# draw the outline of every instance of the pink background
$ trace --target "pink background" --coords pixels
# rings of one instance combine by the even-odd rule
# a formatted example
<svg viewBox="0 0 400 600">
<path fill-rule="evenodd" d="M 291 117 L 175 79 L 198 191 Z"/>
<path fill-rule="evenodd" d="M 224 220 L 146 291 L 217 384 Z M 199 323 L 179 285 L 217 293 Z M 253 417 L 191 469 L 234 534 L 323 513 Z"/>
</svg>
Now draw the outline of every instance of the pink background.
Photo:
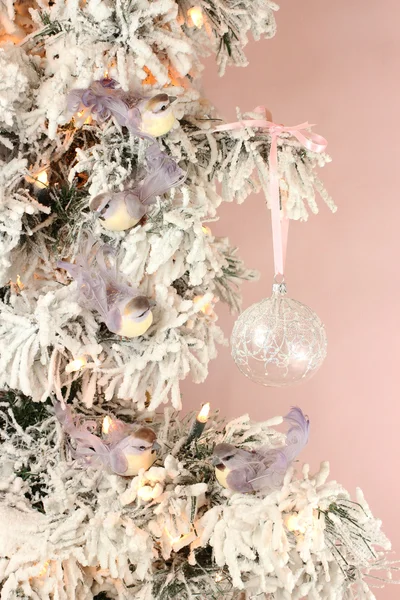
<svg viewBox="0 0 400 600">
<path fill-rule="evenodd" d="M 326 324 L 328 336 L 328 357 L 320 372 L 308 383 L 287 389 L 265 388 L 246 379 L 234 365 L 228 348 L 221 349 L 217 360 L 211 362 L 208 380 L 200 386 L 185 381 L 183 388 L 185 409 L 198 407 L 208 400 L 230 418 L 248 411 L 253 419 L 261 419 L 286 413 L 291 405 L 299 405 L 311 418 L 311 440 L 302 458 L 315 470 L 325 458 L 331 462 L 331 478 L 339 481 L 353 494 L 356 486 L 362 487 L 375 515 L 381 518 L 395 550 L 400 551 L 400 526 L 398 505 L 400 457 L 398 452 L 400 411 L 398 379 L 400 326 L 399 305 L 399 200 L 398 196 L 399 156 L 399 113 L 400 3 L 396 0 L 335 0 L 281 0 L 281 9 L 277 14 L 278 32 L 274 39 L 250 44 L 246 50 L 251 65 L 244 69 L 230 68 L 223 78 L 218 78 L 213 60 L 207 61 L 204 76 L 204 94 L 212 100 L 226 120 L 235 120 L 235 107 L 239 105 L 244 112 L 263 102 L 271 109 L 276 123 L 296 124 L 308 120 L 319 125 L 313 129 L 330 140 L 328 149 L 334 161 L 321 171 L 321 176 L 340 209 L 334 216 L 320 201 L 320 215 L 311 217 L 307 223 L 295 223 L 290 230 L 287 271 L 290 295 L 312 307 Z M 259 283 L 243 285 L 244 308 L 270 294 L 272 270 L 270 224 L 262 195 L 255 195 L 242 205 L 226 204 L 220 208 L 220 221 L 212 226 L 213 233 L 230 236 L 248 265 L 257 268 L 262 274 Z M 400 589 L 396 585 L 376 592 L 378 600 L 399 599 Z M 220 323 L 227 335 L 231 332 L 233 317 L 219 304 Z"/>
</svg>

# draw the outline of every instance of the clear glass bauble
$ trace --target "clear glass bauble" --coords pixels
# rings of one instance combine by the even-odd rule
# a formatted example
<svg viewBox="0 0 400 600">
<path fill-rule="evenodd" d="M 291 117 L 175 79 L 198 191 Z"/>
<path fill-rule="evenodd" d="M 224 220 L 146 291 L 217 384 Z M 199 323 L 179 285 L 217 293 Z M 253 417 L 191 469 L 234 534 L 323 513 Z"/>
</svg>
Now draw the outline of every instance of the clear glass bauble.
<svg viewBox="0 0 400 600">
<path fill-rule="evenodd" d="M 284 283 L 278 284 L 274 283 L 272 297 L 262 300 L 246 309 L 235 322 L 231 338 L 231 349 L 234 360 L 241 372 L 252 380 L 263 385 L 279 387 L 291 385 L 309 379 L 319 368 L 327 355 L 327 340 L 324 325 L 314 311 L 307 306 L 286 296 L 286 287 Z"/>
</svg>

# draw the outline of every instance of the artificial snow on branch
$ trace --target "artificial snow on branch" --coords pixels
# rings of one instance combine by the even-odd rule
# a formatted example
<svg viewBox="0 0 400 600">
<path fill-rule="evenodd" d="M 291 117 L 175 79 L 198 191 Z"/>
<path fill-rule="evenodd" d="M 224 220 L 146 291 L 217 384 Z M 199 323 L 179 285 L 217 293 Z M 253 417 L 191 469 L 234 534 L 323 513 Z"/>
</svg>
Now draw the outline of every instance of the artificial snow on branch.
<svg viewBox="0 0 400 600">
<path fill-rule="evenodd" d="M 373 598 L 373 588 L 391 577 L 390 571 L 397 568 L 388 561 L 389 543 L 359 490 L 355 503 L 339 484 L 328 480 L 329 466 L 324 462 L 317 473 L 311 474 L 306 464 L 300 473 L 290 466 L 280 487 L 268 493 L 242 494 L 222 489 L 215 479 L 211 458 L 215 444 L 226 443 L 249 450 L 259 447 L 272 450 L 281 447 L 286 437 L 274 429 L 283 419 L 275 418 L 262 423 L 252 423 L 247 415 L 226 424 L 214 415 L 202 436 L 186 446 L 193 414 L 181 420 L 169 409 L 157 416 L 148 412 L 139 415 L 130 409 L 121 410 L 121 417 L 153 428 L 162 449 L 159 461 L 133 478 L 120 477 L 103 469 L 72 462 L 69 448 L 53 417 L 42 407 L 40 415 L 24 415 L 24 403 L 16 396 L 9 394 L 1 402 L 1 426 L 0 511 L 3 525 L 0 531 L 1 581 L 2 598 L 9 600 L 21 596 L 43 600 L 56 589 L 61 600 L 73 597 L 80 600 L 103 592 L 109 598 L 171 599 L 178 596 L 182 600 L 207 597 L 230 600 L 261 595 L 276 600 Z M 95 420 L 104 419 L 104 404 L 96 407 Z"/>
</svg>

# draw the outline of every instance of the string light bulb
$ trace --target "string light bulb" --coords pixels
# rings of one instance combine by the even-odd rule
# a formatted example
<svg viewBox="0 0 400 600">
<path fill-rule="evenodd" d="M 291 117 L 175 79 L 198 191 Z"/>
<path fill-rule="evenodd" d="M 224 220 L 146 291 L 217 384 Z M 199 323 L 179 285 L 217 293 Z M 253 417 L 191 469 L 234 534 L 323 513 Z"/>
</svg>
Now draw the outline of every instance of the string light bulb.
<svg viewBox="0 0 400 600">
<path fill-rule="evenodd" d="M 28 175 L 25 177 L 26 181 L 34 185 L 36 189 L 43 189 L 47 187 L 48 185 L 48 177 L 47 170 L 45 169 L 37 173 L 33 173 L 32 175 Z"/>
<path fill-rule="evenodd" d="M 306 527 L 302 524 L 298 514 L 294 513 L 287 515 L 285 519 L 285 524 L 288 530 L 294 533 L 305 533 L 306 529 Z"/>
<path fill-rule="evenodd" d="M 211 293 L 207 293 L 207 294 L 195 296 L 193 299 L 193 302 L 197 310 L 202 312 L 204 314 L 210 316 L 213 312 L 213 306 L 212 304 L 213 296 Z"/>
<path fill-rule="evenodd" d="M 182 536 L 180 535 L 173 537 L 171 533 L 169 532 L 167 528 L 165 528 L 165 531 L 170 540 L 170 542 L 172 546 L 178 542 L 179 542 Z"/>
<path fill-rule="evenodd" d="M 48 183 L 48 177 L 47 172 L 48 171 L 44 170 L 37 175 L 35 185 L 40 189 L 47 187 Z"/>
<path fill-rule="evenodd" d="M 210 403 L 204 404 L 193 423 L 188 436 L 186 443 L 186 445 L 190 445 L 193 440 L 197 439 L 201 436 L 203 432 L 209 417 L 210 409 Z"/>
<path fill-rule="evenodd" d="M 79 124 L 91 124 L 92 122 L 92 118 L 90 114 L 86 117 L 85 116 L 87 109 L 86 109 L 77 113 L 77 119 L 75 119 L 76 123 Z M 83 123 L 81 123 L 83 117 L 85 117 Z"/>
<path fill-rule="evenodd" d="M 17 274 L 16 284 L 21 291 L 23 290 L 25 286 L 24 286 L 23 282 L 22 282 L 19 274 Z"/>
<path fill-rule="evenodd" d="M 202 228 L 202 232 L 206 235 L 210 236 L 211 234 L 211 229 L 207 226 L 203 225 Z"/>
<path fill-rule="evenodd" d="M 194 6 L 189 9 L 188 8 L 187 14 L 191 22 L 196 28 L 200 29 L 204 24 L 204 17 L 202 9 L 200 6 Z"/>
<path fill-rule="evenodd" d="M 148 485 L 144 485 L 138 488 L 137 494 L 140 499 L 147 502 L 153 499 L 153 497 L 154 489 L 150 486 Z"/>
<path fill-rule="evenodd" d="M 112 427 L 113 422 L 110 416 L 106 415 L 103 420 L 102 425 L 102 433 L 106 435 L 108 435 L 109 432 Z"/>
<path fill-rule="evenodd" d="M 25 286 L 22 281 L 19 274 L 18 273 L 16 280 L 16 282 L 12 282 L 14 281 L 10 280 L 9 284 L 14 293 L 18 294 L 22 291 L 24 290 Z"/>
<path fill-rule="evenodd" d="M 199 413 L 197 416 L 197 420 L 201 423 L 206 423 L 209 417 L 210 409 L 210 404 L 209 402 L 205 404 L 204 404 Z"/>
<path fill-rule="evenodd" d="M 87 360 L 85 356 L 82 356 L 72 361 L 66 366 L 65 371 L 68 375 L 69 374 L 73 372 L 79 371 L 84 368 L 87 364 Z"/>
<path fill-rule="evenodd" d="M 37 577 L 43 577 L 47 572 L 48 568 L 50 564 L 50 560 L 47 560 L 43 565 L 42 569 L 41 570 L 38 574 Z"/>
</svg>

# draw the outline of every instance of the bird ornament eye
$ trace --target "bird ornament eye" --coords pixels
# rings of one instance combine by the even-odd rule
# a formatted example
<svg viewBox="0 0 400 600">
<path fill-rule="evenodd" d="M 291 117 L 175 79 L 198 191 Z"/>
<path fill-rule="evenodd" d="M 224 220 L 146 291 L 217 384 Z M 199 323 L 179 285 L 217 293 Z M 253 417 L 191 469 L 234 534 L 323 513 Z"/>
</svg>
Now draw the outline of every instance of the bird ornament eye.
<svg viewBox="0 0 400 600">
<path fill-rule="evenodd" d="M 139 450 L 142 451 L 146 450 L 146 447 L 142 445 L 142 446 L 139 447 Z"/>
<path fill-rule="evenodd" d="M 102 209 L 100 212 L 100 215 L 103 216 L 110 206 L 110 202 L 107 202 L 107 203 Z"/>
<path fill-rule="evenodd" d="M 227 461 L 233 458 L 235 456 L 232 454 L 225 457 L 226 462 Z"/>
<path fill-rule="evenodd" d="M 161 111 L 165 111 L 167 108 L 168 107 L 164 104 L 165 105 L 162 105 L 160 109 Z"/>
</svg>

